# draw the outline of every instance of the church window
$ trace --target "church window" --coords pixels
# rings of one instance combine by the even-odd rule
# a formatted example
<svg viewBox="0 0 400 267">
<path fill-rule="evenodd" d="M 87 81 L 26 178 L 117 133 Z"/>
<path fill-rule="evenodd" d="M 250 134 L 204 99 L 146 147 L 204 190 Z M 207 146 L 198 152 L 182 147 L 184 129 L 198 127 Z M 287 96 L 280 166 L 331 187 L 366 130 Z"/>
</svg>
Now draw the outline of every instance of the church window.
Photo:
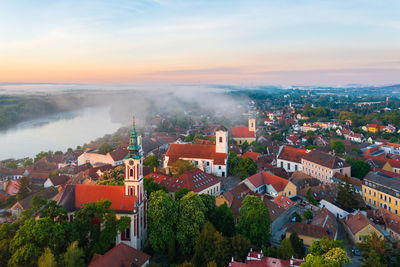
<svg viewBox="0 0 400 267">
<path fill-rule="evenodd" d="M 133 169 L 130 169 L 130 175 L 132 178 L 133 174 Z"/>
<path fill-rule="evenodd" d="M 219 137 L 219 142 L 222 143 L 223 141 L 222 137 Z"/>
</svg>

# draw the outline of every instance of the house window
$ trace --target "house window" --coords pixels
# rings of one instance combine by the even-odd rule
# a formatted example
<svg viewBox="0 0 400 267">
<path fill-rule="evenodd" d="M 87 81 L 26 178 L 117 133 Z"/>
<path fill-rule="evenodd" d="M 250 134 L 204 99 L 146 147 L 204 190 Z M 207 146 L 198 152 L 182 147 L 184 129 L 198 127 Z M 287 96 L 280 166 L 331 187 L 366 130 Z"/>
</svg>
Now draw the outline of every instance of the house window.
<svg viewBox="0 0 400 267">
<path fill-rule="evenodd" d="M 211 163 L 207 161 L 207 166 L 211 165 L 209 164 Z"/>
<path fill-rule="evenodd" d="M 290 163 L 288 163 L 287 166 L 288 170 L 290 170 Z"/>
<path fill-rule="evenodd" d="M 295 164 L 295 171 L 299 170 L 298 169 L 298 165 L 296 164 Z"/>
<path fill-rule="evenodd" d="M 396 208 L 395 210 L 395 214 L 397 215 L 398 214 L 398 210 Z"/>
<path fill-rule="evenodd" d="M 221 166 L 217 167 L 220 169 L 218 170 L 221 170 Z"/>
</svg>

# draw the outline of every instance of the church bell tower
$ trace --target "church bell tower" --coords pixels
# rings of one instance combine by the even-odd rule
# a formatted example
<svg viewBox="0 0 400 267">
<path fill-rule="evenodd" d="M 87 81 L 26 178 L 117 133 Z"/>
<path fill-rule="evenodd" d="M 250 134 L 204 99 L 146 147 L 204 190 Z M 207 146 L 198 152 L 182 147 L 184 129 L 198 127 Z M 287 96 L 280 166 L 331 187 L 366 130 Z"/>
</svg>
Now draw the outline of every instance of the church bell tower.
<svg viewBox="0 0 400 267">
<path fill-rule="evenodd" d="M 130 140 L 128 148 L 127 146 L 128 154 L 124 159 L 125 173 L 124 184 L 125 190 L 125 196 L 135 196 L 136 198 L 134 213 L 131 223 L 133 247 L 141 249 L 144 243 L 146 236 L 146 219 L 147 199 L 143 183 L 143 156 L 141 152 L 141 147 L 138 141 L 137 133 L 135 127 L 135 119 L 133 116 L 133 125 L 130 134 Z"/>
</svg>

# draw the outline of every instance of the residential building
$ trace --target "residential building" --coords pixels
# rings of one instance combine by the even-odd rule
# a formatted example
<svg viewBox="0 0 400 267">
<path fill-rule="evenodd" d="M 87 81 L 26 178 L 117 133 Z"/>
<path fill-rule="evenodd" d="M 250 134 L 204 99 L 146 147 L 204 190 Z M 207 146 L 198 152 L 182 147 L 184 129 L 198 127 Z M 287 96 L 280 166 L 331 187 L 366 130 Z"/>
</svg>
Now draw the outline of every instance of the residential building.
<svg viewBox="0 0 400 267">
<path fill-rule="evenodd" d="M 386 231 L 389 235 L 390 240 L 394 243 L 400 243 L 400 216 L 394 214 L 383 208 L 381 208 L 377 210 L 372 210 L 367 212 L 367 216 L 371 219 L 377 224 L 381 225 Z"/>
<path fill-rule="evenodd" d="M 12 216 L 19 217 L 21 212 L 27 209 L 33 208 L 32 207 L 31 200 L 36 196 L 42 197 L 46 200 L 50 200 L 54 198 L 57 194 L 58 192 L 56 188 L 54 187 L 49 187 L 30 195 L 27 197 L 15 203 L 10 209 Z"/>
<path fill-rule="evenodd" d="M 288 146 L 281 146 L 277 156 L 277 167 L 279 167 L 283 168 L 288 172 L 302 171 L 303 169 L 302 163 L 301 161 L 302 157 L 306 154 L 306 150 L 304 149 L 299 149 L 294 147 Z"/>
<path fill-rule="evenodd" d="M 236 143 L 240 145 L 247 141 L 249 144 L 255 141 L 256 141 L 256 120 L 253 118 L 249 118 L 248 121 L 248 127 L 243 126 L 239 126 L 233 127 L 232 128 L 233 139 L 237 142 Z"/>
<path fill-rule="evenodd" d="M 66 175 L 59 175 L 61 176 L 56 176 L 48 178 L 44 184 L 44 186 L 45 188 L 50 187 L 52 186 L 56 188 L 62 185 L 66 184 L 71 177 L 70 177 Z"/>
<path fill-rule="evenodd" d="M 308 153 L 303 156 L 302 161 L 303 171 L 309 175 L 320 180 L 322 183 L 327 184 L 332 183 L 332 178 L 335 173 L 340 173 L 344 175 L 351 176 L 351 166 L 343 160 L 337 156 L 322 152 L 317 150 L 314 150 Z"/>
<path fill-rule="evenodd" d="M 198 194 L 208 194 L 216 196 L 220 195 L 221 187 L 221 183 L 219 179 L 211 175 L 204 172 L 197 168 L 187 171 L 177 177 L 172 177 L 167 175 L 156 173 L 147 174 L 146 178 L 153 178 L 155 183 L 156 183 L 167 188 L 169 192 L 174 192 L 179 190 L 183 188 L 186 188 Z"/>
<path fill-rule="evenodd" d="M 281 194 L 288 197 L 292 197 L 296 195 L 297 191 L 296 187 L 293 183 L 288 180 L 272 174 L 262 171 L 250 177 L 246 178 L 243 182 L 247 185 L 249 189 L 256 193 L 267 194 L 273 197 L 277 197 L 280 193 Z"/>
<path fill-rule="evenodd" d="M 359 243 L 363 241 L 365 237 L 373 233 L 376 233 L 379 237 L 384 238 L 384 236 L 381 230 L 377 227 L 375 223 L 371 222 L 365 215 L 361 213 L 354 214 L 356 215 L 351 214 L 346 217 L 342 220 L 344 226 L 347 232 L 349 237 L 354 244 Z"/>
<path fill-rule="evenodd" d="M 128 153 L 128 151 L 125 146 L 119 146 L 118 148 L 113 151 L 110 152 L 105 155 L 94 152 L 86 152 L 86 151 L 79 156 L 77 160 L 78 166 L 88 163 L 92 164 L 93 165 L 97 165 L 110 164 L 114 166 L 122 165 L 124 163 L 124 159 Z M 141 140 L 139 137 L 139 141 Z"/>
<path fill-rule="evenodd" d="M 143 159 L 134 122 L 130 134 L 130 142 L 127 148 L 128 154 L 124 159 L 124 166 L 125 174 L 123 186 L 100 185 L 80 184 L 75 184 L 67 185 L 57 202 L 67 210 L 70 220 L 73 220 L 74 212 L 78 210 L 88 203 L 93 203 L 102 200 L 111 200 L 111 209 L 115 210 L 117 217 L 126 216 L 130 217 L 130 224 L 116 239 L 116 244 L 124 243 L 137 249 L 142 249 L 145 243 L 147 236 L 147 199 L 143 184 Z"/>
<path fill-rule="evenodd" d="M 400 202 L 400 178 L 391 176 L 386 173 L 381 172 L 377 171 L 373 171 L 368 173 L 364 178 L 362 182 L 362 186 L 363 196 L 365 203 L 370 206 L 377 208 L 384 208 L 397 215 L 399 214 L 400 210 L 399 206 Z"/>
<path fill-rule="evenodd" d="M 328 211 L 328 210 L 324 208 L 318 212 L 314 217 L 311 223 L 307 224 L 302 222 L 297 222 L 288 226 L 286 233 L 287 239 L 295 231 L 303 241 L 304 245 L 311 246 L 313 242 L 322 238 L 322 237 L 326 237 L 332 240 L 336 240 L 337 236 L 338 229 L 338 225 L 335 216 Z"/>
<path fill-rule="evenodd" d="M 216 145 L 192 144 L 170 144 L 170 145 L 165 155 L 163 165 L 168 171 L 173 163 L 180 159 L 190 161 L 199 169 L 209 174 L 214 174 L 221 177 L 226 177 L 227 175 L 228 140 L 228 133 L 226 128 L 221 126 L 216 131 Z"/>
</svg>

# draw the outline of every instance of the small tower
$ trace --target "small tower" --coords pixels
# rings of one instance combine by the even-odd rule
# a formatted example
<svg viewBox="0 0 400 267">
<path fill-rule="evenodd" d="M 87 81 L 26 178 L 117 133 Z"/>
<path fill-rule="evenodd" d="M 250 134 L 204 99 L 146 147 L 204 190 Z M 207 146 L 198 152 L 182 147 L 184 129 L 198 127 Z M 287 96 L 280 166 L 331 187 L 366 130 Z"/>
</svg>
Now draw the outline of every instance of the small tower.
<svg viewBox="0 0 400 267">
<path fill-rule="evenodd" d="M 228 132 L 226 128 L 222 126 L 221 126 L 216 129 L 216 153 L 223 153 L 227 154 L 228 152 Z"/>
<path fill-rule="evenodd" d="M 255 128 L 256 126 L 255 124 L 256 122 L 254 118 L 250 118 L 248 119 L 249 127 L 249 131 L 251 132 L 255 132 Z"/>
</svg>

